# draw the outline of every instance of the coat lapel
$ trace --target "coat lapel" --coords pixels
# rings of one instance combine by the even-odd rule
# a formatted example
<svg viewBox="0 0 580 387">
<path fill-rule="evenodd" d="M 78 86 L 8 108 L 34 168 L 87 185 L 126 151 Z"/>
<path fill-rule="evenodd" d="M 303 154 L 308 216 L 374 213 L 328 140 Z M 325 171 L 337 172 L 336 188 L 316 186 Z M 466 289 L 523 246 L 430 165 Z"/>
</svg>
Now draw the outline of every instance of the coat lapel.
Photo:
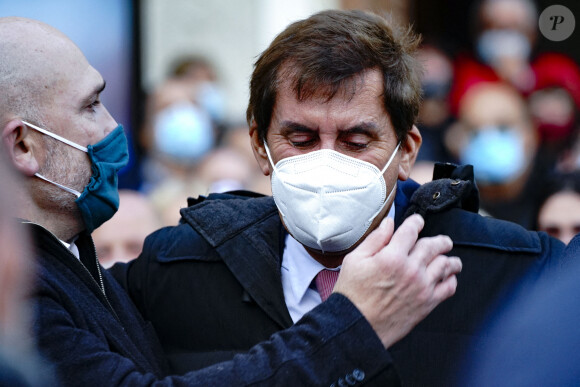
<svg viewBox="0 0 580 387">
<path fill-rule="evenodd" d="M 246 291 L 245 301 L 253 301 L 284 329 L 293 324 L 284 299 L 281 277 L 281 258 L 284 245 L 284 231 L 274 201 L 270 196 L 261 198 L 245 199 L 207 200 L 195 206 L 195 211 L 182 211 L 183 218 L 214 247 L 224 262 Z"/>
</svg>

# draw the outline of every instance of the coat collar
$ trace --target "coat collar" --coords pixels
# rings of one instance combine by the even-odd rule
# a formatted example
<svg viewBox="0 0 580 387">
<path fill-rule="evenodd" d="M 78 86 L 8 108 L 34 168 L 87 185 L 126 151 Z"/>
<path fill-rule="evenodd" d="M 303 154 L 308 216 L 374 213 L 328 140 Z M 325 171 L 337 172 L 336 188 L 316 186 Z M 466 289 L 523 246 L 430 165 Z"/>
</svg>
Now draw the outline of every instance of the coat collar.
<svg viewBox="0 0 580 387">
<path fill-rule="evenodd" d="M 249 198 L 231 195 L 210 195 L 207 199 L 181 211 L 183 220 L 196 230 L 213 248 L 247 292 L 242 298 L 253 300 L 273 319 L 284 328 L 291 326 L 292 321 L 285 303 L 281 281 L 281 259 L 284 246 L 285 231 L 280 220 L 277 208 L 272 197 Z"/>
</svg>

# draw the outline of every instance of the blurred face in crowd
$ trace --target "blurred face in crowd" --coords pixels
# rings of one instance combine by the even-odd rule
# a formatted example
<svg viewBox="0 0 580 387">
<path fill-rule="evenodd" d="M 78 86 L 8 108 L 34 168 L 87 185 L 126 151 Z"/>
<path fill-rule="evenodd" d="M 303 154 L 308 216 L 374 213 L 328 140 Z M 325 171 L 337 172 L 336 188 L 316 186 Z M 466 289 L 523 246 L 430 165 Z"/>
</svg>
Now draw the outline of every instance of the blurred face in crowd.
<svg viewBox="0 0 580 387">
<path fill-rule="evenodd" d="M 462 99 L 459 112 L 459 120 L 455 130 L 451 131 L 446 140 L 451 150 L 458 158 L 462 164 L 474 164 L 476 178 L 482 187 L 491 186 L 502 186 L 510 183 L 524 176 L 531 166 L 537 146 L 537 134 L 528 113 L 525 101 L 517 92 L 508 86 L 497 83 L 482 83 L 471 88 Z"/>
<path fill-rule="evenodd" d="M 484 130 L 485 127 L 496 126 L 513 128 L 525 143 L 525 149 L 535 149 L 534 133 L 534 129 L 528 115 L 524 100 L 512 89 L 506 86 L 499 84 L 484 84 L 476 86 L 466 94 L 461 104 L 459 115 L 462 123 L 468 135 L 472 135 L 479 130 Z"/>
<path fill-rule="evenodd" d="M 533 42 L 536 34 L 536 11 L 534 5 L 528 0 L 488 0 L 483 2 L 480 11 L 480 20 L 482 29 L 487 30 L 513 30 L 517 31 Z"/>
<path fill-rule="evenodd" d="M 431 46 L 424 46 L 418 52 L 417 57 L 423 66 L 424 71 L 422 75 L 421 82 L 423 93 L 423 98 L 419 113 L 418 122 L 424 126 L 433 127 L 441 124 L 445 122 L 449 115 L 448 95 L 452 80 L 453 74 L 453 66 L 451 60 L 440 50 Z"/>
<path fill-rule="evenodd" d="M 542 206 L 538 215 L 538 230 L 543 231 L 567 244 L 578 233 L 580 233 L 580 194 L 571 190 L 566 190 L 555 193 L 547 199 Z"/>
<path fill-rule="evenodd" d="M 139 193 L 131 191 L 122 190 L 119 192 L 120 200 L 120 204 L 118 212 L 108 221 L 98 228 L 92 234 L 100 263 L 106 268 L 110 267 L 116 262 L 127 262 L 137 257 L 141 253 L 144 239 L 152 232 L 160 227 L 160 222 L 148 198 Z"/>
<path fill-rule="evenodd" d="M 534 76 L 529 66 L 529 62 L 536 37 L 537 23 L 538 19 L 534 4 L 527 0 L 488 0 L 482 3 L 479 14 L 479 28 L 476 45 L 479 58 L 485 63 L 493 68 L 499 76 L 521 90 L 530 91 L 534 84 Z"/>
</svg>

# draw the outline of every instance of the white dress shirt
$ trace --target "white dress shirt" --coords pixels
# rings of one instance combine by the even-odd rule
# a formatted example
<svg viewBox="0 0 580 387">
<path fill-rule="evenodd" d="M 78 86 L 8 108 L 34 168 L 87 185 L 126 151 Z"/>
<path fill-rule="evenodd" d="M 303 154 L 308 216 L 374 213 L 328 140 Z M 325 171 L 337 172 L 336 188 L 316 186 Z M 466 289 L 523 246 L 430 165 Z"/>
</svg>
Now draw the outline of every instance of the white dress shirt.
<svg viewBox="0 0 580 387">
<path fill-rule="evenodd" d="M 287 307 L 294 323 L 298 321 L 302 316 L 321 303 L 321 298 L 318 292 L 312 284 L 318 272 L 325 268 L 322 264 L 315 260 L 300 243 L 288 234 L 285 240 L 285 248 L 283 253 L 281 269 L 282 284 Z M 387 216 L 394 219 L 395 214 L 394 205 L 392 205 Z M 329 270 L 340 270 L 340 266 L 336 268 L 327 268 Z"/>
<path fill-rule="evenodd" d="M 80 260 L 80 253 L 78 248 L 75 243 L 76 237 L 70 244 L 64 241 L 59 239 L 59 240 L 75 257 Z"/>
</svg>

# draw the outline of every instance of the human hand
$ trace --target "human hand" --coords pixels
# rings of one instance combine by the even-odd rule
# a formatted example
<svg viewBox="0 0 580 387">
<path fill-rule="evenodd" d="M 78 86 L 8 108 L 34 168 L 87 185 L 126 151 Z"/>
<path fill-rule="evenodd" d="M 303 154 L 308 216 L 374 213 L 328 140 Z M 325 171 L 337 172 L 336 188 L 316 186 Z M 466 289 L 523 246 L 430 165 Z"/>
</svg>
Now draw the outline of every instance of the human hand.
<svg viewBox="0 0 580 387">
<path fill-rule="evenodd" d="M 394 226 L 393 219 L 385 218 L 377 228 L 354 250 L 344 258 L 340 274 L 334 289 L 349 298 L 357 307 L 369 322 L 386 348 L 402 338 L 440 303 L 454 294 L 457 286 L 456 274 L 461 271 L 462 263 L 458 257 L 449 257 L 442 255 L 451 250 L 453 244 L 450 238 L 443 235 L 418 239 L 418 236 L 424 225 L 424 219 L 419 215 L 411 215 L 393 235 Z"/>
</svg>

